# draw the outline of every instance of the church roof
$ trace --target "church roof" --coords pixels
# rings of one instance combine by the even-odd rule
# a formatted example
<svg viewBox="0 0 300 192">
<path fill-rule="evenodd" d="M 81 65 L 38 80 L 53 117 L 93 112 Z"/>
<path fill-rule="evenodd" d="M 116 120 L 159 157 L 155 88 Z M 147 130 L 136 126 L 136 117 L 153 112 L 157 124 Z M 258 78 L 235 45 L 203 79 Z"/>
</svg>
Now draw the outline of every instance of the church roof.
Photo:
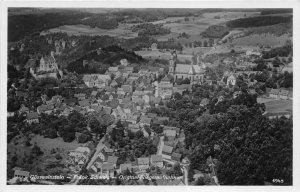
<svg viewBox="0 0 300 192">
<path fill-rule="evenodd" d="M 197 74 L 202 73 L 201 67 L 197 65 L 183 64 L 177 64 L 175 69 L 175 73 L 192 74 L 190 73 L 194 74 Z"/>
<path fill-rule="evenodd" d="M 166 76 L 160 81 L 163 82 L 170 82 L 169 78 Z"/>
</svg>

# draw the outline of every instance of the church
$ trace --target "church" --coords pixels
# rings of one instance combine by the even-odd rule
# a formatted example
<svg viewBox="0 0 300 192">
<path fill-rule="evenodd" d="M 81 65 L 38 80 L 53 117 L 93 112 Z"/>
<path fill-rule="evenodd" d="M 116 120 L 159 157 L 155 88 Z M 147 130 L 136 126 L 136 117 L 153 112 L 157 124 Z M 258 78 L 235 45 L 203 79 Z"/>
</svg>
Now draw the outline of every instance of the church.
<svg viewBox="0 0 300 192">
<path fill-rule="evenodd" d="M 173 76 L 175 81 L 178 79 L 184 79 L 188 78 L 190 80 L 191 84 L 202 84 L 203 82 L 205 72 L 205 68 L 206 68 L 204 64 L 201 65 L 200 58 L 200 56 L 197 57 L 197 62 L 195 65 L 193 60 L 192 58 L 191 64 L 183 64 L 177 63 L 177 55 L 175 51 L 172 54 L 172 59 L 169 60 L 169 74 Z"/>
</svg>

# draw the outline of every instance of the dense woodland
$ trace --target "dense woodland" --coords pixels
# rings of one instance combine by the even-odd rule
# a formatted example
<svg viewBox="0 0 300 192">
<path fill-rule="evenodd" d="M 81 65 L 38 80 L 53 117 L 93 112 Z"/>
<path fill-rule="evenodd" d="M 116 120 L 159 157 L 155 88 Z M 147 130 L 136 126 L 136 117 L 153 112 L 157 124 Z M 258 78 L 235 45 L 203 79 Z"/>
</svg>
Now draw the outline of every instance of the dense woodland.
<svg viewBox="0 0 300 192">
<path fill-rule="evenodd" d="M 293 9 L 265 9 L 261 11 L 261 15 L 268 15 L 273 14 L 288 13 L 293 13 Z"/>
<path fill-rule="evenodd" d="M 138 63 L 144 60 L 143 59 L 143 58 L 137 55 L 133 52 L 127 51 L 117 46 L 111 46 L 101 49 L 101 53 L 99 54 L 95 51 L 89 53 L 85 55 L 81 58 L 69 64 L 67 68 L 68 71 L 75 72 L 79 74 L 92 73 L 105 73 L 108 68 L 108 67 L 115 66 L 119 65 L 121 59 L 126 59 L 131 63 Z M 88 65 L 84 66 L 83 64 L 83 60 L 87 60 L 89 62 L 93 61 L 91 65 Z"/>
<path fill-rule="evenodd" d="M 68 25 L 77 24 L 81 21 L 80 20 L 91 15 L 92 14 L 86 13 L 71 12 L 69 13 L 51 13 L 39 14 L 15 15 L 9 16 L 8 29 L 8 41 L 10 42 L 19 40 L 23 38 L 24 38 L 24 36 L 32 34 L 41 32 L 43 30 L 57 27 L 63 25 Z"/>
<path fill-rule="evenodd" d="M 225 36 L 229 33 L 229 29 L 225 26 L 217 25 L 212 25 L 208 27 L 205 31 L 201 33 L 202 36 L 208 38 L 221 38 Z"/>
<path fill-rule="evenodd" d="M 164 29 L 163 24 L 158 24 L 146 23 L 142 23 L 144 24 L 134 25 L 132 27 L 132 32 L 138 32 L 138 36 L 147 36 L 158 35 L 162 35 L 169 34 L 170 33 L 170 29 L 165 28 Z"/>
<path fill-rule="evenodd" d="M 234 20 L 229 21 L 225 24 L 229 27 L 232 28 L 241 28 L 256 27 L 263 26 L 274 25 L 280 23 L 288 23 L 292 21 L 292 17 L 290 16 L 286 17 L 280 16 L 260 16 L 258 17 L 254 17 L 242 18 Z"/>
<path fill-rule="evenodd" d="M 194 87 L 193 93 L 186 93 L 185 97 L 178 94 L 167 104 L 167 108 L 153 109 L 153 112 L 157 112 L 162 115 L 173 117 L 168 124 L 178 125 L 184 129 L 186 136 L 186 152 L 191 160 L 189 178 L 192 182 L 193 169 L 204 171 L 207 169 L 206 161 L 209 156 L 218 160 L 216 167 L 219 181 L 223 185 L 264 185 L 264 181 L 271 182 L 273 178 L 280 178 L 284 180 L 284 185 L 292 185 L 292 120 L 283 118 L 273 120 L 269 120 L 261 114 L 264 112 L 264 105 L 256 103 L 256 96 L 248 94 L 247 91 L 243 91 L 237 98 L 233 99 L 232 96 L 233 90 L 225 88 L 204 85 Z M 209 98 L 210 101 L 207 107 L 197 107 L 203 98 Z M 221 95 L 225 98 L 222 102 L 218 99 Z"/>
</svg>

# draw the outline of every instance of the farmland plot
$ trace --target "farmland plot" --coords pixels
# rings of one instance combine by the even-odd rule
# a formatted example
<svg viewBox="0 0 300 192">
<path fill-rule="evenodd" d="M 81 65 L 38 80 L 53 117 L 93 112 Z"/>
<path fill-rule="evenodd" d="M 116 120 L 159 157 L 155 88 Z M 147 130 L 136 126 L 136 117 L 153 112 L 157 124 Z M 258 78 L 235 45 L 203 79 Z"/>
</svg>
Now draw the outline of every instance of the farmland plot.
<svg viewBox="0 0 300 192">
<path fill-rule="evenodd" d="M 287 40 L 291 38 L 289 36 L 288 34 L 284 34 L 284 35 L 278 37 L 272 34 L 266 33 L 264 34 L 255 34 L 239 38 L 235 39 L 234 39 L 232 43 L 235 45 L 249 45 L 253 46 L 258 45 L 262 45 L 266 46 L 275 47 L 284 45 Z"/>
</svg>

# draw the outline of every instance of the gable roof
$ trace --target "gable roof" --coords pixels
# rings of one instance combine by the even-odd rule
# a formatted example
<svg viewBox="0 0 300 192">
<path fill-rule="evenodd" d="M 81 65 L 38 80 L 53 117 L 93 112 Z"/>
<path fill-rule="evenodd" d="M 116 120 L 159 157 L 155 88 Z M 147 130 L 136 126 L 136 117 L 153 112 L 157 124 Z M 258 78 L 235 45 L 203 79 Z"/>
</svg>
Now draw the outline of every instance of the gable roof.
<svg viewBox="0 0 300 192">
<path fill-rule="evenodd" d="M 112 164 L 116 164 L 116 163 L 118 159 L 118 157 L 114 156 L 108 156 L 107 162 Z"/>
<path fill-rule="evenodd" d="M 142 116 L 140 120 L 140 123 L 150 124 L 152 119 L 145 116 Z"/>
<path fill-rule="evenodd" d="M 29 120 L 34 119 L 38 119 L 38 113 L 36 112 L 30 112 L 32 113 L 28 113 L 26 118 Z"/>
<path fill-rule="evenodd" d="M 149 158 L 138 158 L 137 161 L 138 161 L 138 165 L 142 165 L 149 164 Z"/>
<path fill-rule="evenodd" d="M 132 164 L 131 163 L 128 163 L 124 164 L 120 164 L 120 171 L 122 172 L 128 169 L 129 170 L 131 170 L 132 166 Z"/>
<path fill-rule="evenodd" d="M 25 177 L 29 177 L 30 173 L 31 172 L 19 170 L 15 170 L 14 175 L 23 176 Z"/>
<path fill-rule="evenodd" d="M 163 152 L 170 153 L 171 154 L 173 149 L 174 148 L 166 145 L 164 145 L 162 151 Z"/>
<path fill-rule="evenodd" d="M 178 153 L 173 152 L 171 156 L 175 158 L 181 158 L 182 155 Z"/>
<path fill-rule="evenodd" d="M 168 130 L 164 130 L 166 136 L 169 137 L 175 137 L 176 135 L 176 130 L 166 129 Z"/>
<path fill-rule="evenodd" d="M 106 163 L 102 165 L 102 170 L 106 171 L 113 170 L 114 169 L 114 165 L 110 163 Z"/>
<path fill-rule="evenodd" d="M 90 106 L 89 105 L 89 101 L 87 100 L 81 100 L 83 101 L 79 101 L 78 104 L 82 107 Z"/>
<path fill-rule="evenodd" d="M 162 155 L 151 155 L 151 160 L 153 163 L 158 162 L 162 162 L 163 160 Z"/>
<path fill-rule="evenodd" d="M 271 89 L 270 94 L 273 94 L 278 95 L 279 94 L 279 90 L 277 89 Z"/>
</svg>

